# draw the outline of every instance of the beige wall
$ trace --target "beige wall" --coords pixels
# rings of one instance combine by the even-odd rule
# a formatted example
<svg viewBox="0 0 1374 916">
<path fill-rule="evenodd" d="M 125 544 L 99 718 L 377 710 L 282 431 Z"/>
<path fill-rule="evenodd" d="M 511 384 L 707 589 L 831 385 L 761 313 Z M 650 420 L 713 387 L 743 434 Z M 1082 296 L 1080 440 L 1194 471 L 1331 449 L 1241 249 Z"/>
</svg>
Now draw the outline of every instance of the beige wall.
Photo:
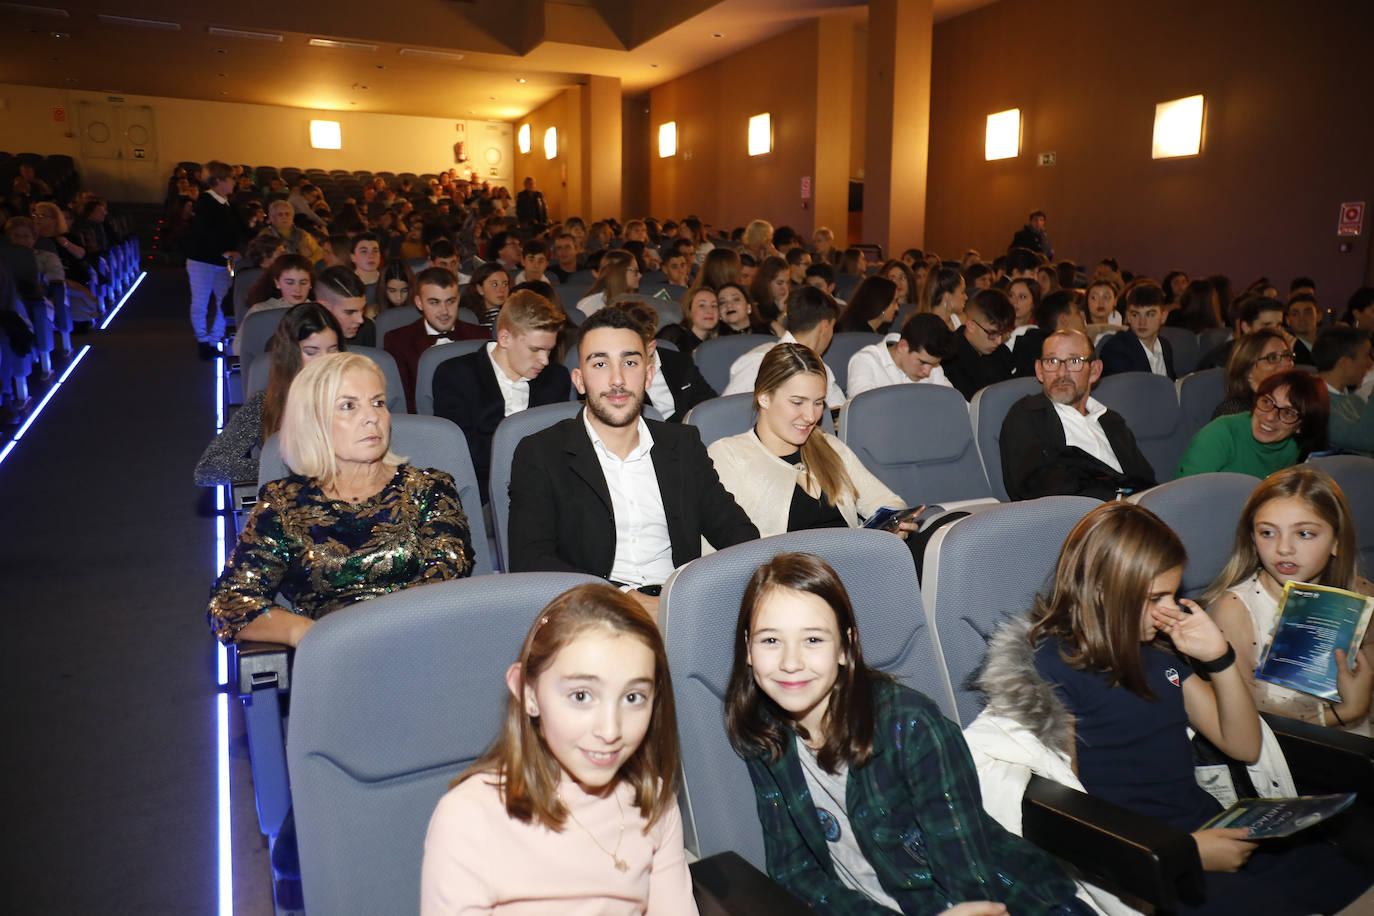
<svg viewBox="0 0 1374 916">
<path fill-rule="evenodd" d="M 517 144 L 514 151 L 517 187 L 527 175 L 535 179 L 535 185 L 544 195 L 551 220 L 560 221 L 577 214 L 570 212 L 570 201 L 581 201 L 580 136 L 580 103 L 581 87 L 571 87 L 512 124 L 517 134 L 521 125 L 528 123 L 531 128 L 531 147 L 529 153 L 521 153 Z M 543 142 L 547 127 L 555 127 L 559 138 L 559 156 L 552 160 L 545 160 Z M 579 165 L 570 164 L 570 158 L 577 158 Z"/>
<path fill-rule="evenodd" d="M 73 155 L 88 185 L 98 192 L 118 199 L 162 201 L 167 177 L 179 160 L 205 161 L 212 158 L 257 165 L 428 172 L 455 167 L 453 145 L 460 137 L 453 120 L 353 112 L 315 112 L 302 109 L 129 95 L 117 107 L 149 106 L 153 113 L 153 137 L 147 148 L 149 158 L 142 163 L 83 159 L 79 135 L 82 105 L 108 106 L 105 94 L 0 84 L 0 150 Z M 513 149 L 509 126 L 501 122 L 464 121 L 470 166 L 497 184 L 510 181 Z M 309 145 L 309 122 L 313 117 L 341 123 L 342 150 L 314 150 Z M 67 113 L 66 124 L 53 121 L 52 108 L 63 107 Z M 497 149 L 501 155 L 494 165 L 483 155 L 488 145 Z M 502 174 L 489 175 L 493 166 Z"/>
<path fill-rule="evenodd" d="M 928 247 L 949 258 L 973 246 L 989 257 L 1002 252 L 1031 209 L 1045 209 L 1056 255 L 1086 263 L 1113 254 L 1132 269 L 1158 276 L 1174 267 L 1196 274 L 1226 273 L 1238 289 L 1264 273 L 1284 288 L 1296 273 L 1315 276 L 1324 305 L 1340 305 L 1367 273 L 1373 217 L 1367 217 L 1365 235 L 1342 254 L 1336 232 L 1341 201 L 1374 201 L 1374 118 L 1369 115 L 1374 73 L 1352 48 L 1350 35 L 1370 32 L 1371 12 L 1365 0 L 1335 0 L 1296 8 L 1284 0 L 1255 0 L 1240 7 L 1175 0 L 1105 4 L 1094 0 L 1006 0 L 935 27 L 926 239 Z M 1198 93 L 1206 95 L 1203 153 L 1195 158 L 1154 161 L 1150 158 L 1154 106 L 1158 102 Z M 1013 107 L 1023 112 L 1023 146 L 1019 159 L 986 163 L 982 150 L 986 114 Z M 1036 153 L 1056 151 L 1057 166 L 1037 167 Z"/>
</svg>

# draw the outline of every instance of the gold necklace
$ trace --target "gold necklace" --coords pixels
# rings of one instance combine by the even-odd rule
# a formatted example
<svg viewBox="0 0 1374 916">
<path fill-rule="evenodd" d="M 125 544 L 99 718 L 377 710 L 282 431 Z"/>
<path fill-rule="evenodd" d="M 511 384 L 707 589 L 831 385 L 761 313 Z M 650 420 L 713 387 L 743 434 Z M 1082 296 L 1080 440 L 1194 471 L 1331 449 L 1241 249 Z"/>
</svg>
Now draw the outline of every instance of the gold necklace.
<svg viewBox="0 0 1374 916">
<path fill-rule="evenodd" d="M 625 818 L 622 804 L 619 799 L 618 791 L 613 790 L 621 816 L 621 820 L 618 837 L 614 850 L 607 850 L 596 837 L 576 816 L 568 805 L 561 797 L 561 793 L 557 793 L 560 802 L 562 802 L 569 816 L 592 840 L 595 845 L 603 852 L 610 856 L 616 869 L 621 872 L 626 872 L 628 868 L 628 863 L 618 855 L 623 838 L 625 827 Z"/>
</svg>

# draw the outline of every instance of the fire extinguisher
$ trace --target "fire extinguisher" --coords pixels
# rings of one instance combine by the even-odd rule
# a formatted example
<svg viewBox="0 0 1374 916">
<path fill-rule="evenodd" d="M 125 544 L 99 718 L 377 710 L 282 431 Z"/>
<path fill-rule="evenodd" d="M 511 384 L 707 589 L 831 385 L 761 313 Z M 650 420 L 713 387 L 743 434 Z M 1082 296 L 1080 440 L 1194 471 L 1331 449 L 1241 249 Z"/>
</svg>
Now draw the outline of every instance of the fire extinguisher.
<svg viewBox="0 0 1374 916">
<path fill-rule="evenodd" d="M 461 163 L 466 162 L 468 158 L 465 151 L 465 142 L 460 140 L 454 144 L 454 150 L 455 162 Z"/>
</svg>

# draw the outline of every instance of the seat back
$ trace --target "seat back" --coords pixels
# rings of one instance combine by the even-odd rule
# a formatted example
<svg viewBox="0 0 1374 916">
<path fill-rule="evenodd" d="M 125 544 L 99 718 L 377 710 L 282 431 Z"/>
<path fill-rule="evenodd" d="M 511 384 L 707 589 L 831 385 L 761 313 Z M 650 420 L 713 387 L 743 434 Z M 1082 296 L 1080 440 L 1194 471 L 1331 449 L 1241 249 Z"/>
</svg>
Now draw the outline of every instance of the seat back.
<svg viewBox="0 0 1374 916">
<path fill-rule="evenodd" d="M 963 518 L 936 531 L 926 548 L 921 597 L 936 650 L 947 667 L 960 724 L 966 726 L 980 711 L 984 702 L 972 688 L 972 676 L 980 668 L 986 653 L 986 643 L 1004 616 L 1027 613 L 1033 606 L 1035 595 L 1049 585 L 1064 540 L 1077 521 L 1102 502 L 1083 496 L 1053 496 L 996 506 Z"/>
<path fill-rule="evenodd" d="M 844 408 L 844 441 L 855 452 L 862 464 L 904 499 L 909 506 L 990 497 L 992 493 L 977 452 L 967 404 L 957 390 L 945 386 L 918 384 L 902 384 L 874 388 L 851 399 Z"/>
<path fill-rule="evenodd" d="M 239 354 L 240 372 L 244 378 L 253 361 L 264 354 L 268 343 L 288 309 L 284 308 L 271 308 L 248 314 L 236 327 L 236 348 Z"/>
<path fill-rule="evenodd" d="M 823 360 L 830 369 L 841 389 L 847 391 L 849 361 L 860 349 L 883 340 L 882 336 L 875 333 L 855 332 L 835 333 L 823 356 Z"/>
<path fill-rule="evenodd" d="M 509 569 L 508 537 L 509 533 L 509 491 L 513 454 L 520 441 L 530 435 L 575 415 L 581 410 L 582 405 L 574 400 L 531 408 L 516 413 L 502 420 L 493 435 L 490 469 L 489 496 L 497 562 L 500 569 Z"/>
<path fill-rule="evenodd" d="M 348 352 L 366 356 L 381 368 L 386 386 L 388 408 L 393 415 L 406 414 L 407 408 L 404 389 L 395 359 L 390 353 L 381 348 L 349 345 Z"/>
<path fill-rule="evenodd" d="M 1176 387 L 1183 420 L 1190 437 L 1209 422 L 1213 411 L 1225 396 L 1225 368 L 1213 368 L 1189 373 L 1178 380 Z"/>
<path fill-rule="evenodd" d="M 1133 434 L 1141 451 L 1150 462 L 1158 482 L 1173 480 L 1179 462 L 1191 436 L 1181 414 L 1174 382 L 1163 376 L 1142 372 L 1129 372 L 1105 377 L 1099 382 L 1093 394 L 1104 405 L 1122 415 Z"/>
<path fill-rule="evenodd" d="M 236 328 L 240 328 L 249 307 L 248 296 L 251 289 L 263 272 L 261 267 L 243 267 L 235 271 L 232 290 L 233 312 Z"/>
<path fill-rule="evenodd" d="M 783 552 L 809 552 L 823 557 L 838 573 L 851 597 L 868 665 L 892 674 L 904 684 L 929 696 L 947 716 L 953 712 L 942 663 L 932 649 L 922 611 L 914 567 L 905 544 L 892 535 L 863 529 L 822 529 L 791 533 L 737 545 L 693 561 L 677 571 L 666 584 L 660 606 L 660 622 L 669 654 L 683 757 L 682 813 L 687 847 L 701 857 L 733 849 L 761 869 L 765 868 L 761 830 L 755 815 L 754 795 L 746 766 L 730 747 L 723 725 L 723 701 L 732 663 L 736 619 L 748 580 L 760 565 Z"/>
<path fill-rule="evenodd" d="M 484 575 L 495 571 L 493 554 L 487 541 L 480 492 L 465 438 L 460 429 L 450 421 L 442 418 L 398 414 L 391 417 L 391 450 L 405 457 L 411 466 L 442 470 L 453 476 L 463 510 L 467 518 L 474 559 L 473 575 Z M 275 433 L 264 442 L 259 461 L 258 486 L 287 476 L 290 472 L 281 458 L 277 437 Z"/>
<path fill-rule="evenodd" d="M 481 754 L 499 730 L 508 694 L 503 678 L 506 666 L 517 658 L 525 633 L 537 612 L 561 592 L 595 578 L 568 573 L 532 573 L 515 576 L 489 576 L 421 586 L 362 602 L 321 619 L 303 640 L 295 655 L 287 750 L 305 900 L 311 913 L 417 913 L 426 826 L 448 783 Z M 405 676 L 378 677 L 379 672 L 402 667 Z"/>
<path fill-rule="evenodd" d="M 1153 512 L 1169 525 L 1182 541 L 1188 556 L 1181 587 L 1181 595 L 1195 600 L 1220 573 L 1231 553 L 1237 521 L 1246 501 L 1260 480 L 1250 475 L 1228 472 L 1215 472 L 1184 477 L 1158 486 L 1132 497 L 1134 501 Z"/>
<path fill-rule="evenodd" d="M 478 340 L 460 340 L 428 348 L 422 353 L 418 362 L 415 394 L 416 414 L 434 416 L 433 382 L 435 371 L 442 362 L 474 352 L 485 346 L 490 341 Z"/>
<path fill-rule="evenodd" d="M 376 331 L 376 339 L 379 345 L 384 344 L 386 334 L 393 330 L 409 325 L 421 320 L 421 314 L 417 308 L 406 306 L 387 309 L 378 313 L 374 320 Z"/>
<path fill-rule="evenodd" d="M 1034 377 L 1008 379 L 983 388 L 976 392 L 969 406 L 969 414 L 981 463 L 993 496 L 1002 501 L 1009 499 L 1003 480 L 1000 451 L 1000 435 L 1003 422 L 1011 406 L 1023 397 L 1039 393 L 1042 389 L 1041 383 Z"/>
<path fill-rule="evenodd" d="M 694 358 L 698 368 L 709 385 L 717 392 L 724 392 L 730 379 L 730 370 L 735 360 L 749 351 L 761 345 L 778 342 L 777 338 L 760 334 L 734 334 L 705 340 L 694 350 Z"/>
<path fill-rule="evenodd" d="M 1357 549 L 1360 555 L 1359 571 L 1366 578 L 1374 578 L 1374 459 L 1352 455 L 1337 455 L 1310 460 L 1310 465 L 1329 474 L 1341 488 L 1351 508 L 1352 516 L 1356 522 Z"/>
<path fill-rule="evenodd" d="M 1233 335 L 1231 329 L 1226 327 L 1219 327 L 1206 330 L 1199 334 L 1199 347 L 1200 353 L 1205 354 L 1226 341 L 1231 339 Z"/>
<path fill-rule="evenodd" d="M 1198 334 L 1184 328 L 1176 327 L 1162 327 L 1159 332 L 1159 336 L 1170 342 L 1174 369 L 1178 378 L 1194 371 L 1201 356 Z"/>
</svg>

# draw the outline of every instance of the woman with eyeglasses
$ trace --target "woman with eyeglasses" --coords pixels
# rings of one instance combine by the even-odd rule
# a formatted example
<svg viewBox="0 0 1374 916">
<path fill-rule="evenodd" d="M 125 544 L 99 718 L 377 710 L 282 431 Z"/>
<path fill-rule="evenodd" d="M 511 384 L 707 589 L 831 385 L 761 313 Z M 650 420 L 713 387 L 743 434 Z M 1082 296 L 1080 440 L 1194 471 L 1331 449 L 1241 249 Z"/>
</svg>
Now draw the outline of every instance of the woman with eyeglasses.
<svg viewBox="0 0 1374 916">
<path fill-rule="evenodd" d="M 1304 371 L 1292 369 L 1268 376 L 1257 388 L 1254 406 L 1250 412 L 1223 416 L 1210 422 L 1192 438 L 1178 467 L 1177 477 L 1219 471 L 1245 473 L 1262 479 L 1274 472 L 1293 465 L 1324 444 L 1326 437 L 1329 403 L 1325 385 L 1320 379 Z"/>
<path fill-rule="evenodd" d="M 1236 343 L 1227 362 L 1225 377 L 1226 381 L 1225 397 L 1213 411 L 1211 419 L 1233 414 L 1250 412 L 1253 407 L 1257 387 L 1270 376 L 1293 369 L 1294 361 L 1289 339 L 1275 329 L 1263 328 L 1242 337 Z"/>
</svg>

